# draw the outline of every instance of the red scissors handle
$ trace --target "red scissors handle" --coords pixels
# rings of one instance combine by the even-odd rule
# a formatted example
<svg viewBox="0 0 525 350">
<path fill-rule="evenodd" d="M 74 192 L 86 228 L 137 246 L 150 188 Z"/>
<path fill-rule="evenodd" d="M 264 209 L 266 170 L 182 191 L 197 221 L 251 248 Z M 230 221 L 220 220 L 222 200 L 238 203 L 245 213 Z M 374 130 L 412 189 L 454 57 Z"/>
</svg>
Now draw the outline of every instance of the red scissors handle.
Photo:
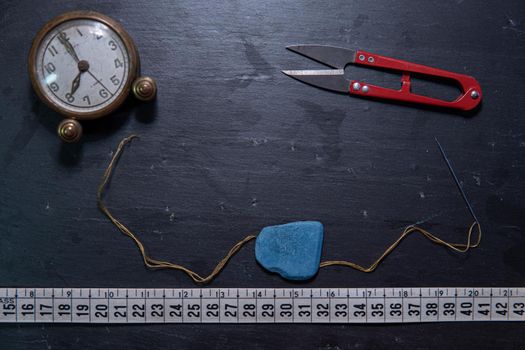
<svg viewBox="0 0 525 350">
<path fill-rule="evenodd" d="M 355 60 L 354 64 L 372 67 L 383 68 L 402 72 L 401 88 L 397 90 L 382 87 L 364 83 L 356 80 L 352 80 L 349 89 L 350 94 L 355 95 L 415 103 L 434 106 L 458 109 L 467 111 L 473 109 L 480 103 L 482 96 L 480 85 L 473 77 L 466 75 L 451 72 L 405 61 L 374 54 L 359 50 L 355 54 Z M 461 87 L 462 93 L 455 101 L 447 101 L 411 93 L 411 84 L 410 75 L 411 73 L 447 79 L 455 81 Z"/>
</svg>

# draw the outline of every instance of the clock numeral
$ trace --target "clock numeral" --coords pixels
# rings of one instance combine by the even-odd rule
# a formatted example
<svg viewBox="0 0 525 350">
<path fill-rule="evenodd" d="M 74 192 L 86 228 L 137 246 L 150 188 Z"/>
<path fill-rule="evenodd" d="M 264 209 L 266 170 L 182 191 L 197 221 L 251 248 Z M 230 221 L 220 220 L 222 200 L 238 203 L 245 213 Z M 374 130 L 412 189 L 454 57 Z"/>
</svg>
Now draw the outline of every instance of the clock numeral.
<svg viewBox="0 0 525 350">
<path fill-rule="evenodd" d="M 58 50 L 53 46 L 55 45 L 51 45 L 48 49 L 50 53 L 53 57 L 57 54 L 58 54 Z"/>
<path fill-rule="evenodd" d="M 59 87 L 57 83 L 56 82 L 52 82 L 54 83 L 49 84 L 50 89 L 54 92 L 58 92 L 59 91 Z"/>
<path fill-rule="evenodd" d="M 83 36 L 82 32 L 78 29 L 80 28 L 76 28 L 77 31 L 80 36 Z"/>
<path fill-rule="evenodd" d="M 50 62 L 45 65 L 46 72 L 47 70 L 48 74 L 50 74 L 54 72 L 55 72 L 56 68 L 54 64 Z"/>
<path fill-rule="evenodd" d="M 99 40 L 104 36 L 102 34 L 98 33 L 94 33 L 97 40 Z"/>
<path fill-rule="evenodd" d="M 123 67 L 123 63 L 118 59 L 120 58 L 116 58 L 114 62 L 115 64 L 115 68 Z"/>
<path fill-rule="evenodd" d="M 106 98 L 110 95 L 109 94 L 107 90 L 103 88 L 103 90 L 102 88 L 99 92 L 99 94 L 102 98 Z"/>
<path fill-rule="evenodd" d="M 110 77 L 111 82 L 115 85 L 117 86 L 120 82 L 120 80 L 115 76 L 117 75 L 114 75 Z"/>
<path fill-rule="evenodd" d="M 65 97 L 69 103 L 75 102 L 74 101 L 75 99 L 73 95 L 69 93 L 67 93 L 66 92 Z"/>
<path fill-rule="evenodd" d="M 108 44 L 110 47 L 112 51 L 114 51 L 118 48 L 117 47 L 116 43 L 112 40 L 108 42 Z"/>
<path fill-rule="evenodd" d="M 88 95 L 87 95 L 83 97 L 83 101 L 87 102 L 88 105 L 91 105 L 90 99 Z"/>
</svg>

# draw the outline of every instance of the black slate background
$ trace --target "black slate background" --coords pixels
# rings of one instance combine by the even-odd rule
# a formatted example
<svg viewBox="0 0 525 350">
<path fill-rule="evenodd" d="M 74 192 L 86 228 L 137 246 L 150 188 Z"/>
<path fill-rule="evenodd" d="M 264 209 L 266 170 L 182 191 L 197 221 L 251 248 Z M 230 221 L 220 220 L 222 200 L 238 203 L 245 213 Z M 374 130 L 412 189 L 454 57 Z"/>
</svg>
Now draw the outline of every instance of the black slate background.
<svg viewBox="0 0 525 350">
<path fill-rule="evenodd" d="M 101 176 L 118 142 L 132 132 L 142 136 L 124 154 L 107 197 L 113 212 L 139 234 L 154 257 L 169 259 L 206 274 L 233 243 L 267 225 L 314 218 L 325 223 L 324 259 L 348 259 L 364 264 L 372 262 L 406 225 L 417 222 L 448 240 L 461 241 L 471 220 L 433 141 L 436 135 L 446 149 L 483 224 L 484 238 L 481 247 L 465 255 L 453 254 L 418 237 L 411 237 L 371 275 L 344 268 L 326 268 L 308 283 L 292 284 L 262 270 L 254 260 L 253 243 L 241 251 L 211 286 L 218 287 L 523 286 L 525 273 L 524 201 L 525 109 L 525 3 L 521 1 L 253 1 L 1 1 L 0 6 L 0 107 L 0 285 L 36 287 L 196 287 L 188 277 L 176 271 L 146 271 L 133 242 L 120 234 L 96 208 L 95 192 Z M 336 325 L 172 325 L 132 326 L 0 325 L 1 349 L 142 348 L 281 348 L 302 349 L 399 348 L 523 348 L 523 324 L 461 323 L 447 324 L 352 326 Z M 109 119 L 87 125 L 82 145 L 64 145 L 54 136 L 59 117 L 39 102 L 30 87 L 26 59 L 33 35 L 46 21 L 62 12 L 79 9 L 98 10 L 120 21 L 135 40 L 141 53 L 143 72 L 156 78 L 159 88 L 157 103 L 146 105 L 130 101 Z M 356 48 L 476 76 L 484 90 L 484 105 L 475 113 L 465 115 L 370 101 L 322 91 L 285 77 L 279 70 L 321 67 L 316 63 L 285 50 L 286 44 L 317 43 Z M 352 74 L 378 84 L 390 84 L 398 78 L 353 67 Z M 444 96 L 452 92 L 421 82 L 419 91 L 436 91 Z"/>
</svg>

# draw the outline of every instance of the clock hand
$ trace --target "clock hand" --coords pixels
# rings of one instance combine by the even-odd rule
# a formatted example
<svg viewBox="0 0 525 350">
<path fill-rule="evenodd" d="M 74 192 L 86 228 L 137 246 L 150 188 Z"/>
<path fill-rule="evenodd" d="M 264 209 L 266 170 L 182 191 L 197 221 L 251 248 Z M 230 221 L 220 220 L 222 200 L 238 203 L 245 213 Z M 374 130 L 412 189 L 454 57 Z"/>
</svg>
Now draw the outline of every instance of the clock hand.
<svg viewBox="0 0 525 350">
<path fill-rule="evenodd" d="M 92 73 L 90 72 L 92 71 L 87 71 L 87 73 L 91 75 L 95 81 L 99 84 L 112 96 L 114 95 L 100 80 L 96 78 L 96 76 Z"/>
<path fill-rule="evenodd" d="M 80 79 L 83 72 L 79 71 L 79 72 L 76 76 L 72 82 L 71 90 L 70 94 L 73 95 L 77 90 L 80 84 Z"/>
<path fill-rule="evenodd" d="M 78 66 L 79 72 L 76 76 L 72 82 L 72 85 L 70 94 L 73 95 L 77 90 L 79 88 L 81 76 L 84 72 L 88 71 L 89 67 L 89 63 L 84 60 L 82 60 L 78 62 Z"/>
<path fill-rule="evenodd" d="M 66 34 L 63 32 L 62 32 L 58 35 L 58 39 L 63 46 L 64 46 L 66 50 L 73 58 L 76 62 L 79 62 L 80 61 L 76 52 L 73 46 L 66 38 Z"/>
</svg>

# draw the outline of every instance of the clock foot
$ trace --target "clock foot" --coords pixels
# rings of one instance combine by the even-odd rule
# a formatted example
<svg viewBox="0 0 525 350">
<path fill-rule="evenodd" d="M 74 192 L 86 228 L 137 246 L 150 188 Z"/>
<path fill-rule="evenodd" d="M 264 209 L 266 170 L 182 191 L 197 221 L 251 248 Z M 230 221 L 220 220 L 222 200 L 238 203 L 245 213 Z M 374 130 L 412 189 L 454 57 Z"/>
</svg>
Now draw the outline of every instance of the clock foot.
<svg viewBox="0 0 525 350">
<path fill-rule="evenodd" d="M 133 93 L 136 98 L 142 101 L 150 101 L 154 99 L 156 95 L 157 89 L 156 83 L 152 78 L 145 76 L 141 76 L 136 79 L 133 83 L 132 88 Z"/>
<path fill-rule="evenodd" d="M 65 119 L 58 125 L 57 132 L 59 137 L 65 142 L 70 143 L 74 143 L 79 141 L 82 135 L 82 128 L 81 124 L 77 121 L 73 119 Z"/>
</svg>

